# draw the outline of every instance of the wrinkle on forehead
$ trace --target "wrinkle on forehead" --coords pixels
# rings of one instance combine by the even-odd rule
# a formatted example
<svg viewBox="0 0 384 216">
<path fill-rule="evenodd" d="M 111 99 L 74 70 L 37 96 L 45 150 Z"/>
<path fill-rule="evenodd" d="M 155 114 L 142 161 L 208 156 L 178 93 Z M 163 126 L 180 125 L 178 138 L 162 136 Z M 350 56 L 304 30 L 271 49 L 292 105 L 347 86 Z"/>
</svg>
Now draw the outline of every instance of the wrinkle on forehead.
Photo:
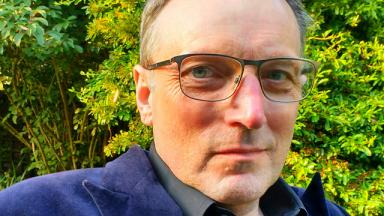
<svg viewBox="0 0 384 216">
<path fill-rule="evenodd" d="M 275 43 L 272 39 L 270 43 L 264 41 L 262 47 L 257 46 L 253 46 L 251 42 L 250 44 L 244 43 L 239 43 L 239 39 L 230 39 L 226 41 L 222 40 L 221 39 L 219 43 L 216 38 L 208 36 L 204 38 L 211 43 L 201 44 L 200 41 L 195 40 L 191 40 L 188 47 L 180 52 L 181 54 L 200 53 L 215 53 L 222 54 L 244 59 L 251 60 L 259 60 L 272 58 L 285 57 L 299 57 L 299 49 L 289 51 L 282 49 L 279 43 Z M 263 37 L 268 37 L 267 35 Z"/>
<path fill-rule="evenodd" d="M 298 45 L 297 53 L 289 55 L 297 55 L 300 51 L 300 38 L 299 29 L 293 12 L 285 0 L 270 0 L 267 4 L 262 0 L 212 0 L 208 1 L 198 0 L 185 0 L 181 1 L 170 1 L 161 13 L 156 21 L 157 29 L 156 35 L 159 47 L 158 51 L 160 55 L 154 54 L 155 60 L 163 60 L 179 54 L 208 51 L 215 52 L 215 49 L 220 49 L 220 53 L 232 55 L 236 57 L 247 57 L 253 59 L 259 59 L 265 56 L 271 57 L 281 55 L 278 49 L 279 45 L 276 41 L 283 42 L 295 38 Z M 275 32 L 268 26 L 278 26 L 285 27 L 286 30 L 283 35 L 279 32 Z M 258 38 L 263 38 L 263 49 L 267 49 L 265 54 L 259 47 L 252 46 L 258 43 Z M 275 18 L 275 13 L 282 13 L 287 19 L 283 20 Z M 221 44 L 215 44 L 215 41 L 220 41 Z M 251 43 L 242 43 L 242 41 L 247 41 Z M 290 34 L 293 37 L 285 37 Z M 205 43 L 199 45 L 202 40 Z M 264 39 L 269 37 L 269 41 Z"/>
</svg>

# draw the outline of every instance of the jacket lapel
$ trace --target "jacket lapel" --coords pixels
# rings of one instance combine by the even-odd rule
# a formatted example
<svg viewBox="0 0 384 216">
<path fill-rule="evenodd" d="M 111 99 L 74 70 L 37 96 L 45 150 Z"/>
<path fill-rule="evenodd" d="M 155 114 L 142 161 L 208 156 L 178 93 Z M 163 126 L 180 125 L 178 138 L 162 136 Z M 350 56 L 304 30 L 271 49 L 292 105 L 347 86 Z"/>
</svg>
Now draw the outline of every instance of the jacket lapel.
<svg viewBox="0 0 384 216">
<path fill-rule="evenodd" d="M 302 201 L 308 211 L 309 215 L 314 216 L 325 216 L 329 215 L 328 209 L 327 207 L 326 200 L 321 180 L 320 174 L 316 173 L 312 179 L 311 183 L 309 185 L 304 193 L 302 197 Z"/>
<path fill-rule="evenodd" d="M 147 157 L 146 152 L 135 146 L 130 149 L 129 151 L 113 161 L 107 164 L 103 171 L 103 175 L 99 182 L 92 182 L 89 180 L 84 180 L 83 185 L 92 198 L 102 216 L 103 215 L 161 215 L 182 215 L 182 211 L 161 185 L 158 180 Z"/>
</svg>

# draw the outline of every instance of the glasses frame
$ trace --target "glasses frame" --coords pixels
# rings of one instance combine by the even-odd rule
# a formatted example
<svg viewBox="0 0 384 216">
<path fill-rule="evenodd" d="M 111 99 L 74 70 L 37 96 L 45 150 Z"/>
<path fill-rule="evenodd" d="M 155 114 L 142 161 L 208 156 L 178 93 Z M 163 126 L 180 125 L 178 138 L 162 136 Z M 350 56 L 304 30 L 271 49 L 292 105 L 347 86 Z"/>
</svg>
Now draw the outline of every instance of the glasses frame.
<svg viewBox="0 0 384 216">
<path fill-rule="evenodd" d="M 274 102 L 285 103 L 289 103 L 298 102 L 304 100 L 310 93 L 315 85 L 316 76 L 319 64 L 318 62 L 308 59 L 303 58 L 285 57 L 272 58 L 259 60 L 251 60 L 243 59 L 222 54 L 206 53 L 195 53 L 191 54 L 186 54 L 175 56 L 170 59 L 158 62 L 147 66 L 147 70 L 154 70 L 160 67 L 167 66 L 177 62 L 179 77 L 179 82 L 180 88 L 184 95 L 192 99 L 201 101 L 214 102 L 222 101 L 227 99 L 233 96 L 237 89 L 243 76 L 244 69 L 246 65 L 251 65 L 256 66 L 258 72 L 262 64 L 269 61 L 278 60 L 297 60 L 306 62 L 311 64 L 314 68 L 314 81 L 309 89 L 308 93 L 305 96 L 298 100 L 285 101 L 275 100 L 271 98 L 266 94 L 263 86 L 261 80 L 260 73 L 257 73 L 257 77 L 262 90 L 263 95 L 269 100 Z M 192 56 L 200 56 L 198 55 L 212 56 L 216 56 L 229 58 L 235 60 L 240 63 L 241 67 L 240 79 L 236 82 L 236 86 L 233 92 L 228 96 L 222 99 L 212 100 L 206 100 L 192 97 L 185 93 L 182 87 L 181 80 L 181 64 L 183 61 L 185 59 Z"/>
</svg>

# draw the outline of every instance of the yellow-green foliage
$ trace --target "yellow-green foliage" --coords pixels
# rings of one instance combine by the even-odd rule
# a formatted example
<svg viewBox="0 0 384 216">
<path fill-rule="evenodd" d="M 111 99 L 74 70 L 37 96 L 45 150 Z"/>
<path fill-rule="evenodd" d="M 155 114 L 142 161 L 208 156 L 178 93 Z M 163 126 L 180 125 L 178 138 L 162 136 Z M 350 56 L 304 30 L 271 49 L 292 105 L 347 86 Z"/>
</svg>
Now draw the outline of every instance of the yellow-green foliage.
<svg viewBox="0 0 384 216">
<path fill-rule="evenodd" d="M 308 37 L 306 53 L 309 57 L 321 63 L 316 89 L 312 97 L 302 103 L 292 147 L 293 151 L 288 158 L 287 165 L 284 171 L 284 175 L 289 182 L 297 185 L 306 186 L 315 171 L 321 172 L 327 194 L 329 198 L 344 206 L 353 215 L 384 215 L 384 209 L 384 62 L 384 26 L 382 22 L 384 18 L 384 1 L 351 1 L 347 0 L 330 2 L 321 0 L 304 2 L 307 8 L 314 18 L 314 26 Z"/>
</svg>

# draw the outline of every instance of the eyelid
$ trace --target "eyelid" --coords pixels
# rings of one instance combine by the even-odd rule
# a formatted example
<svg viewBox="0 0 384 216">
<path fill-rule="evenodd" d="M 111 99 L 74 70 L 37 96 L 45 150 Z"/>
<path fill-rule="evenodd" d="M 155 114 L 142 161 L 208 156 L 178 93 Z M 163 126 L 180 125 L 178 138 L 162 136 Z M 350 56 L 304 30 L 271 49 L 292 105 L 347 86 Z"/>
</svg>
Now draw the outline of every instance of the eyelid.
<svg viewBox="0 0 384 216">
<path fill-rule="evenodd" d="M 181 69 L 183 70 L 180 72 L 184 73 L 182 72 L 191 72 L 192 70 L 197 68 L 198 70 L 199 68 L 202 69 L 200 68 L 209 69 L 212 67 L 206 65 L 194 64 L 195 65 L 183 66 Z"/>
<path fill-rule="evenodd" d="M 214 73 L 211 69 L 210 67 L 202 66 L 197 66 L 193 68 L 192 69 L 191 71 L 195 69 L 202 70 L 210 75 Z"/>
<path fill-rule="evenodd" d="M 188 67 L 183 66 L 181 72 L 181 74 L 184 74 L 186 72 L 190 72 L 195 68 L 201 67 L 209 69 L 213 75 L 224 77 L 228 77 L 229 76 L 233 74 L 228 71 L 232 71 L 230 70 L 223 69 L 223 67 L 219 67 L 222 65 L 216 64 L 193 64 L 195 65 L 186 66 Z"/>
</svg>

